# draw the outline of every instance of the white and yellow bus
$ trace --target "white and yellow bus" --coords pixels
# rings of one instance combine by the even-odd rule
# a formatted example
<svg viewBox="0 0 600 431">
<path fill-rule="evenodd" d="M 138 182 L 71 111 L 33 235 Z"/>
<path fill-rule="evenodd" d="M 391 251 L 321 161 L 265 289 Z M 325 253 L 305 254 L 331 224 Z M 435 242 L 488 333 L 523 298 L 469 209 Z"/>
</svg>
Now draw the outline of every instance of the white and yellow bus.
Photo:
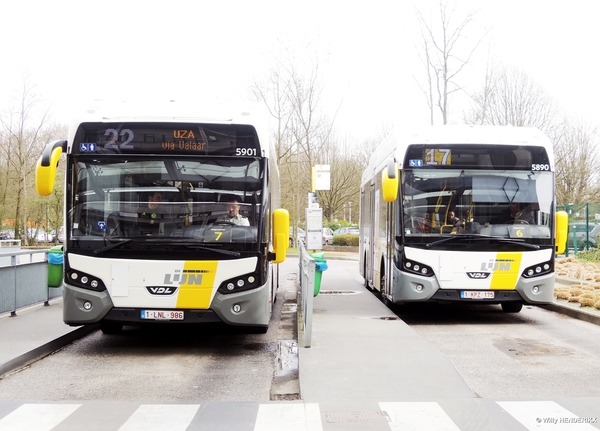
<svg viewBox="0 0 600 431">
<path fill-rule="evenodd" d="M 519 312 L 524 304 L 545 304 L 553 301 L 555 254 L 564 252 L 567 232 L 567 213 L 555 212 L 554 185 L 555 166 L 551 141 L 542 133 L 532 128 L 475 126 L 432 126 L 412 131 L 397 129 L 390 134 L 372 156 L 362 178 L 361 189 L 360 271 L 368 288 L 379 291 L 384 301 L 390 305 L 422 301 L 484 303 L 500 304 L 506 312 Z"/>
<path fill-rule="evenodd" d="M 267 330 L 278 283 L 277 263 L 284 261 L 288 240 L 289 219 L 286 211 L 279 208 L 279 177 L 274 151 L 269 147 L 268 131 L 260 116 L 241 111 L 223 115 L 212 112 L 198 115 L 197 109 L 181 110 L 174 102 L 158 108 L 118 106 L 93 108 L 72 123 L 67 140 L 48 143 L 37 165 L 36 184 L 39 195 L 49 195 L 53 189 L 60 154 L 66 154 L 64 269 L 64 322 L 73 326 L 99 323 L 104 333 L 120 332 L 123 326 L 157 322 L 188 323 L 221 322 L 261 333 Z M 237 207 L 236 218 L 229 218 L 231 206 Z"/>
</svg>

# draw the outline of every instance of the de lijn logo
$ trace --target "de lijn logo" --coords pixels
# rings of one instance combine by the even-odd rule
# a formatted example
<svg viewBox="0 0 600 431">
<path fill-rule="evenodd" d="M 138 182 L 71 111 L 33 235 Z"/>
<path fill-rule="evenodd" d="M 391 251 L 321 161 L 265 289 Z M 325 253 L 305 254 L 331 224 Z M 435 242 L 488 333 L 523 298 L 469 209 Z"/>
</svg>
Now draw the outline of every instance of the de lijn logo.
<svg viewBox="0 0 600 431">
<path fill-rule="evenodd" d="M 178 285 L 202 285 L 202 280 L 203 274 L 209 272 L 206 270 L 177 270 L 173 273 L 166 273 L 164 279 L 164 285 L 171 285 L 175 284 Z"/>
<path fill-rule="evenodd" d="M 491 259 L 487 262 L 481 262 L 481 271 L 511 271 L 511 265 L 514 260 L 510 259 Z"/>
</svg>

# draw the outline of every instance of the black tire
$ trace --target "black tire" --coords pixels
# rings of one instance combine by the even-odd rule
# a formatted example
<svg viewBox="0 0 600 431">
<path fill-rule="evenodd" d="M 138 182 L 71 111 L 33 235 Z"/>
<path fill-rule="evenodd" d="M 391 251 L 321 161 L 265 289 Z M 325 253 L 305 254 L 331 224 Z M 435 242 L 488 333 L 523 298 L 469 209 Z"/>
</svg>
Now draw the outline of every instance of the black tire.
<svg viewBox="0 0 600 431">
<path fill-rule="evenodd" d="M 523 303 L 519 302 L 502 302 L 501 305 L 503 311 L 509 313 L 516 313 L 520 312 L 523 306 Z"/>
<path fill-rule="evenodd" d="M 369 291 L 373 291 L 374 289 L 369 285 L 367 277 L 366 260 L 366 256 L 364 257 L 363 274 L 364 279 L 363 284 L 363 286 Z"/>
<path fill-rule="evenodd" d="M 249 334 L 266 334 L 268 330 L 268 325 L 257 325 L 255 326 L 250 326 L 245 328 L 244 332 L 248 333 Z"/>
<path fill-rule="evenodd" d="M 383 303 L 389 308 L 393 307 L 393 302 L 391 301 L 387 298 L 385 285 L 386 281 L 385 272 L 385 268 L 383 264 L 381 265 L 380 276 L 380 289 L 379 293 Z"/>
<path fill-rule="evenodd" d="M 123 328 L 123 324 L 119 322 L 111 321 L 101 321 L 100 324 L 100 328 L 103 333 L 109 335 L 120 334 Z"/>
</svg>

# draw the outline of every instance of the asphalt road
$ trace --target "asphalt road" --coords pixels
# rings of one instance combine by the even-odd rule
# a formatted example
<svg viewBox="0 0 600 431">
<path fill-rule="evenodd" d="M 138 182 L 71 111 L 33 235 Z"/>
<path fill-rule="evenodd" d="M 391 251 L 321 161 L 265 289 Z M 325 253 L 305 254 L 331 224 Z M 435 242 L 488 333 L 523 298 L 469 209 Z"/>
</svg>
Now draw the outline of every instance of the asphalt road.
<svg viewBox="0 0 600 431">
<path fill-rule="evenodd" d="M 400 310 L 397 314 L 420 335 L 436 347 L 451 360 L 467 383 L 478 396 L 489 398 L 599 397 L 600 391 L 600 326 L 533 306 L 525 306 L 520 313 L 503 313 L 498 305 L 480 306 L 462 306 L 423 304 L 416 307 Z"/>
</svg>

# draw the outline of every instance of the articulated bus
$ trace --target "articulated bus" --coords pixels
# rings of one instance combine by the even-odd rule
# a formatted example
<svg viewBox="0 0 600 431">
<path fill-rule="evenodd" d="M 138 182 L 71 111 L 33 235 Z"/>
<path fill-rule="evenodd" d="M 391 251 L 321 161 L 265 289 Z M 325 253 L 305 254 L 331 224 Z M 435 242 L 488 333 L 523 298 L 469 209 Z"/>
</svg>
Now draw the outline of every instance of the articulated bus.
<svg viewBox="0 0 600 431">
<path fill-rule="evenodd" d="M 529 128 L 486 126 L 433 126 L 413 131 L 395 129 L 372 155 L 361 181 L 360 271 L 364 278 L 366 287 L 379 293 L 387 305 L 413 302 L 484 303 L 500 304 L 505 312 L 519 312 L 524 304 L 545 304 L 553 301 L 555 253 L 563 253 L 566 242 L 568 215 L 555 210 L 554 185 L 555 170 L 552 145 L 549 139 L 537 129 Z"/>
<path fill-rule="evenodd" d="M 248 112 L 235 112 L 231 115 L 211 114 L 196 117 L 193 110 L 179 113 L 174 102 L 163 107 L 158 113 L 119 106 L 109 112 L 93 107 L 71 124 L 68 139 L 50 143 L 44 150 L 36 169 L 37 192 L 44 196 L 53 192 L 57 165 L 62 154 L 66 154 L 64 270 L 63 286 L 64 322 L 72 326 L 99 323 L 104 333 L 117 333 L 126 325 L 139 325 L 152 322 L 193 323 L 223 322 L 253 332 L 267 332 L 278 283 L 278 263 L 284 262 L 288 241 L 289 219 L 287 211 L 279 208 L 279 177 L 274 150 L 270 148 L 266 123 Z"/>
</svg>

